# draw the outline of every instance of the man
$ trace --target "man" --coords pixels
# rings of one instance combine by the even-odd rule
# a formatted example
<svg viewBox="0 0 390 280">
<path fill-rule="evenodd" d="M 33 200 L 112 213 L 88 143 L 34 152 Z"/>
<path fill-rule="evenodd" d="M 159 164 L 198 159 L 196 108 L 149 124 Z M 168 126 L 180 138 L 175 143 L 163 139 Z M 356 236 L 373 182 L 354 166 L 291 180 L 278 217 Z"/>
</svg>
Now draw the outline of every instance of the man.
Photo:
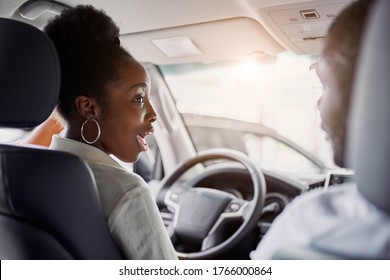
<svg viewBox="0 0 390 280">
<path fill-rule="evenodd" d="M 351 183 L 335 187 L 328 190 L 318 189 L 296 198 L 274 222 L 272 226 L 255 251 L 251 252 L 251 259 L 271 259 L 278 250 L 288 247 L 304 246 L 343 256 L 347 258 L 390 258 L 390 253 L 387 249 L 389 242 L 388 229 L 381 225 L 390 223 L 390 219 L 366 200 L 359 192 L 354 184 Z M 362 36 L 366 17 L 374 0 L 359 0 L 351 4 L 340 13 L 329 28 L 317 70 L 318 75 L 323 85 L 323 94 L 318 103 L 318 107 L 322 120 L 322 128 L 326 133 L 334 152 L 334 163 L 343 168 L 345 163 L 346 135 L 350 102 L 354 75 L 359 49 L 359 43 Z"/>
</svg>

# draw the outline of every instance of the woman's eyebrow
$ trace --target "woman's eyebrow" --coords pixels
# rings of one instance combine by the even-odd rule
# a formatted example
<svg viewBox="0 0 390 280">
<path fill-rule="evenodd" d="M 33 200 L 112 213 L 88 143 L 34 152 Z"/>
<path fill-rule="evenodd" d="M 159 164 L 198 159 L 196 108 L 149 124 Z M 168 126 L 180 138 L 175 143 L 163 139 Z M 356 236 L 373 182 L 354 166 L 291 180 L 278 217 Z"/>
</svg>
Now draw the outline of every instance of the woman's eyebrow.
<svg viewBox="0 0 390 280">
<path fill-rule="evenodd" d="M 150 86 L 146 83 L 138 83 L 136 84 L 131 86 L 130 89 L 131 91 L 131 89 L 141 87 L 147 88 Z"/>
</svg>

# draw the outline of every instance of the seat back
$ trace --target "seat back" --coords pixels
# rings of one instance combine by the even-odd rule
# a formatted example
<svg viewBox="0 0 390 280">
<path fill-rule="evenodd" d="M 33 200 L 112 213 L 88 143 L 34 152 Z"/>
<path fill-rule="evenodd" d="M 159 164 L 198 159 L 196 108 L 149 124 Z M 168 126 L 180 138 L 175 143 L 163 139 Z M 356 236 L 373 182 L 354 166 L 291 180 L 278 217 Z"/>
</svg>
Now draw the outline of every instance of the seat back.
<svg viewBox="0 0 390 280">
<path fill-rule="evenodd" d="M 390 2 L 382 0 L 378 2 L 372 11 L 362 47 L 352 104 L 352 109 L 350 117 L 351 123 L 349 134 L 349 144 L 348 157 L 350 166 L 354 169 L 356 174 L 355 178 L 359 191 L 373 204 L 384 211 L 390 214 L 390 90 L 390 81 L 389 77 L 390 65 L 390 37 L 386 35 L 390 26 Z"/>
<path fill-rule="evenodd" d="M 112 239 L 101 208 L 93 175 L 88 165 L 81 158 L 68 153 L 37 148 L 5 144 L 0 144 L 0 259 L 123 259 L 122 254 Z M 50 39 L 40 30 L 27 24 L 8 19 L 0 18 L 0 127 L 32 128 L 43 122 L 52 112 L 58 97 L 60 88 L 60 68 L 59 61 L 55 48 Z"/>
</svg>

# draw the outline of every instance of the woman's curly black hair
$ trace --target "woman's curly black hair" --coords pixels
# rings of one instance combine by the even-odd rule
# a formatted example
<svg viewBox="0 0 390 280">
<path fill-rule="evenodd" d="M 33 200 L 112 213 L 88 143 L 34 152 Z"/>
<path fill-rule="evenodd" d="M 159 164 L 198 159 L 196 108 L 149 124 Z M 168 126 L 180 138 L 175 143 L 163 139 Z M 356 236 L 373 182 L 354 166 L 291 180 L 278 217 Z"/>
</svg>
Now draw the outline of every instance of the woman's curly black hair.
<svg viewBox="0 0 390 280">
<path fill-rule="evenodd" d="M 74 8 L 70 8 L 65 10 L 59 15 L 55 17 L 45 26 L 44 30 L 54 42 L 60 58 L 62 76 L 61 91 L 58 103 L 58 110 L 66 120 L 70 120 L 72 113 L 76 111 L 75 104 L 75 97 L 82 95 L 95 98 L 104 110 L 106 103 L 106 88 L 108 84 L 119 80 L 121 67 L 131 58 L 130 54 L 120 46 L 119 39 L 119 28 L 110 17 L 106 15 L 104 11 L 95 9 L 92 5 L 79 5 Z"/>
</svg>

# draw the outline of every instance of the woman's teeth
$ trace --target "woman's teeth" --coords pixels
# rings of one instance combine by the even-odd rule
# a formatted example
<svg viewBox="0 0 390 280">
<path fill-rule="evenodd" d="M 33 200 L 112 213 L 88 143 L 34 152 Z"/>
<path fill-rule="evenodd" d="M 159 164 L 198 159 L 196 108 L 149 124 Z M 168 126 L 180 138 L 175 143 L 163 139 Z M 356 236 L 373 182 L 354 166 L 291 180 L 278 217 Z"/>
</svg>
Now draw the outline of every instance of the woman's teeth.
<svg viewBox="0 0 390 280">
<path fill-rule="evenodd" d="M 139 147 L 141 151 L 147 151 L 148 147 L 148 145 L 145 139 L 146 136 L 150 134 L 151 133 L 141 133 L 143 134 L 138 134 L 137 137 L 138 143 L 138 147 Z"/>
</svg>

